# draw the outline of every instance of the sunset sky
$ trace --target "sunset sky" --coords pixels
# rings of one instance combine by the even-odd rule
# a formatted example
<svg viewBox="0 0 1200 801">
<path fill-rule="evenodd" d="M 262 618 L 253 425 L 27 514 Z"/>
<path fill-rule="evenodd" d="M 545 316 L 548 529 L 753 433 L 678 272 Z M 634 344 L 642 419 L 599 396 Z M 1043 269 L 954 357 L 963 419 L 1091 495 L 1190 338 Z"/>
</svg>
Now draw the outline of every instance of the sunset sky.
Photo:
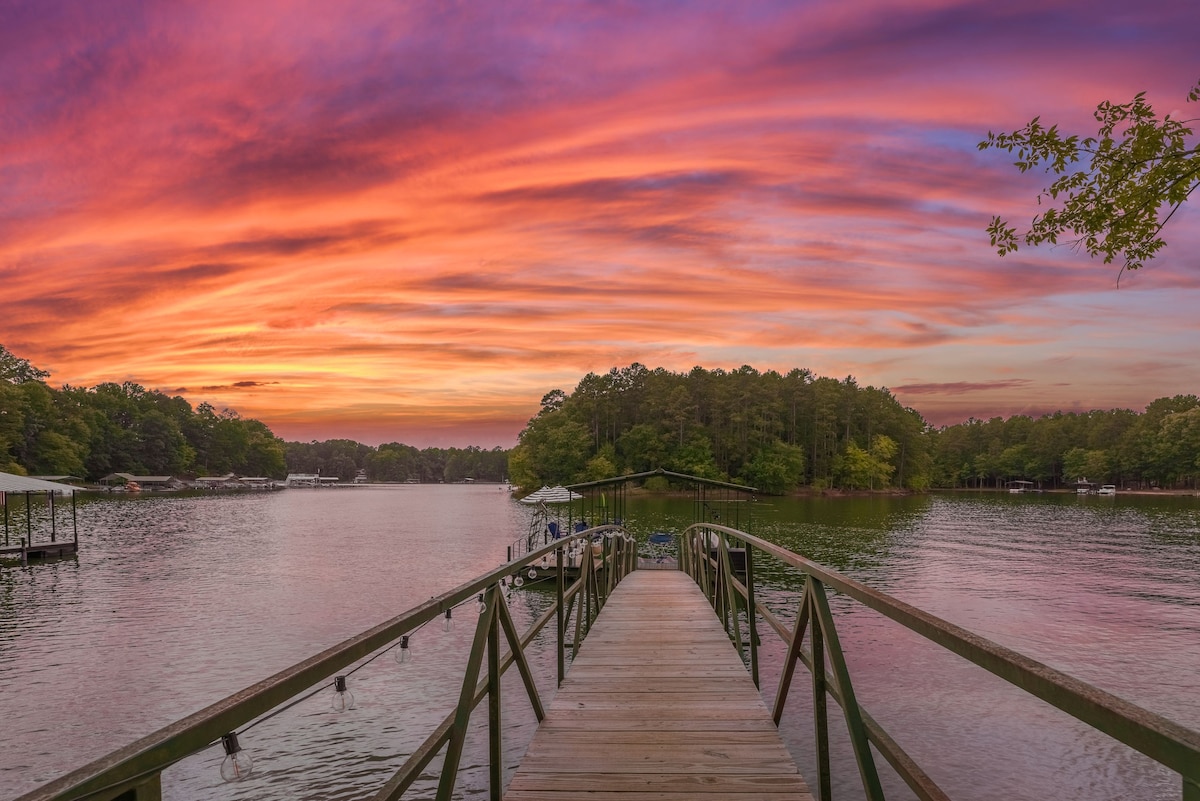
<svg viewBox="0 0 1200 801">
<path fill-rule="evenodd" d="M 987 132 L 1017 129 L 1034 116 L 1089 134 L 1098 101 L 1126 101 L 1143 89 L 1158 112 L 1200 118 L 1200 105 L 1184 102 L 1200 74 L 1200 5 L 1194 0 L 1007 0 L 791 0 L 787 2 L 165 2 L 0 0 L 0 344 L 51 373 L 51 385 L 130 381 L 262 420 L 284 439 L 349 438 L 372 444 L 511 446 L 544 393 L 617 366 L 793 369 L 885 387 L 935 425 L 1019 413 L 1142 407 L 1158 396 L 1200 392 L 1200 198 L 1170 222 L 1165 252 L 1133 275 L 1061 246 L 997 257 L 984 230 L 993 213 L 1028 222 L 1044 175 L 1018 175 L 1006 154 L 975 149 Z"/>
</svg>

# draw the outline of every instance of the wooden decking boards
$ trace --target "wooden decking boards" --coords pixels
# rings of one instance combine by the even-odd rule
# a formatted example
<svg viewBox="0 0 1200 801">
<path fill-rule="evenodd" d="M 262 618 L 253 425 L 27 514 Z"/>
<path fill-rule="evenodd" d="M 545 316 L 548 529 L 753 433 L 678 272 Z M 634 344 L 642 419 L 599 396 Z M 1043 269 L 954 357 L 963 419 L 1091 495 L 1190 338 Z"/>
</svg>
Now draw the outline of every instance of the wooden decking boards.
<svg viewBox="0 0 1200 801">
<path fill-rule="evenodd" d="M 621 581 L 591 629 L 503 797 L 508 801 L 648 801 L 652 799 L 717 798 L 804 801 L 813 800 L 735 649 L 698 587 L 682 572 L 639 569 Z"/>
</svg>

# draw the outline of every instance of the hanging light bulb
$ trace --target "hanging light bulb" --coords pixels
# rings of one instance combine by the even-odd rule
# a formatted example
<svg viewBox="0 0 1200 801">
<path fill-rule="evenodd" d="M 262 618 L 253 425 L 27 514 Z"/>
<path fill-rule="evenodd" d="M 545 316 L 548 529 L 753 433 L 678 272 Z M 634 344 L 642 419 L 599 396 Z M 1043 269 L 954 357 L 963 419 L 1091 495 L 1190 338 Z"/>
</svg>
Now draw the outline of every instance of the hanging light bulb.
<svg viewBox="0 0 1200 801">
<path fill-rule="evenodd" d="M 482 615 L 486 613 L 487 606 L 482 593 L 480 593 L 478 597 L 477 606 L 477 610 L 478 614 Z"/>
<path fill-rule="evenodd" d="M 548 569 L 549 565 L 549 556 L 543 556 L 540 561 L 540 565 L 542 569 Z"/>
<path fill-rule="evenodd" d="M 220 768 L 220 773 L 225 782 L 234 782 L 239 781 L 249 776 L 253 769 L 253 761 L 249 754 L 240 747 L 236 732 L 229 732 L 221 737 L 223 747 L 226 754 Z"/>
<path fill-rule="evenodd" d="M 347 689 L 346 676 L 336 676 L 334 684 L 335 692 L 330 704 L 334 710 L 338 712 L 343 712 L 355 708 L 355 699 L 353 693 Z"/>
<path fill-rule="evenodd" d="M 400 664 L 404 664 L 410 662 L 412 658 L 412 653 L 409 644 L 409 635 L 402 635 L 400 647 L 395 651 L 395 661 Z"/>
<path fill-rule="evenodd" d="M 512 585 L 518 588 L 522 587 L 524 583 L 523 577 L 519 575 L 515 575 L 512 580 Z"/>
<path fill-rule="evenodd" d="M 537 578 L 538 576 L 537 568 L 532 566 L 531 566 L 527 574 L 529 579 L 533 580 Z"/>
<path fill-rule="evenodd" d="M 453 631 L 454 625 L 452 615 L 452 609 L 446 609 L 444 613 L 443 628 L 444 632 L 449 632 Z"/>
</svg>

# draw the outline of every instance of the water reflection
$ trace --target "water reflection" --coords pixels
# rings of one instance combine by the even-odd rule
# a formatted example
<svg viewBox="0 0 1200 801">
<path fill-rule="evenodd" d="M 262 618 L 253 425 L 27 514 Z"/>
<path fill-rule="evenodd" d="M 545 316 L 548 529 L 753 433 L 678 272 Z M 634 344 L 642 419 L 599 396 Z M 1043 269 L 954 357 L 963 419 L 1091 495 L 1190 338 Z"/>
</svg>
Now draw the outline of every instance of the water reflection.
<svg viewBox="0 0 1200 801">
<path fill-rule="evenodd" d="M 10 748 L 0 750 L 0 798 L 18 794 L 355 634 L 499 564 L 508 544 L 526 531 L 528 510 L 491 486 L 418 486 L 221 496 L 103 499 L 82 503 L 79 558 L 23 568 L 0 568 L 0 681 L 6 688 L 0 711 Z M 764 499 L 735 511 L 754 533 L 1192 727 L 1200 729 L 1200 701 L 1193 680 L 1200 660 L 1200 500 L 958 494 L 905 497 Z M 956 798 L 1175 799 L 1179 791 L 1175 776 L 877 615 L 835 595 L 832 602 L 860 699 Z M 384 656 L 351 675 L 358 708 L 339 716 L 321 694 L 250 730 L 241 741 L 259 763 L 252 783 L 224 786 L 218 777 L 219 747 L 172 767 L 164 777 L 167 798 L 358 798 L 379 784 L 447 713 L 457 696 L 475 615 L 469 603 L 456 612 L 454 632 L 430 625 L 413 637 L 413 662 L 403 666 Z M 643 537 L 656 530 L 682 531 L 691 521 L 691 500 L 630 497 L 626 522 Z M 533 717 L 515 670 L 504 681 L 506 769 L 510 774 L 532 734 Z M 799 579 L 776 562 L 757 561 L 762 596 L 786 619 L 794 618 Z M 807 690 L 793 691 L 782 730 L 803 768 L 812 773 Z M 467 745 L 460 787 L 473 798 L 486 788 L 486 732 L 476 727 Z M 838 798 L 860 798 L 847 740 L 834 740 Z M 553 695 L 555 644 L 545 637 L 532 648 L 544 701 Z M 518 625 L 547 607 L 549 593 L 536 589 L 512 593 Z M 764 630 L 764 687 L 769 697 L 783 656 L 779 640 Z M 888 798 L 908 797 L 892 776 Z M 419 793 L 431 794 L 433 777 L 426 777 Z"/>
</svg>

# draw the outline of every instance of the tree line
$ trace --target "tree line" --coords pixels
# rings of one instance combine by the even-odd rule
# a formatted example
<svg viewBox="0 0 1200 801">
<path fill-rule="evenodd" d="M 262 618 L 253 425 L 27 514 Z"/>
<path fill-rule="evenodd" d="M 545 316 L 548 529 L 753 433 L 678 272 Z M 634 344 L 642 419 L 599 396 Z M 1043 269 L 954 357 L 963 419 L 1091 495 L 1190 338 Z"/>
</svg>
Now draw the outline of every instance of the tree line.
<svg viewBox="0 0 1200 801">
<path fill-rule="evenodd" d="M 934 485 L 941 487 L 998 487 L 1011 480 L 1031 480 L 1049 489 L 1069 486 L 1081 479 L 1139 489 L 1200 488 L 1200 400 L 1193 394 L 1155 399 L 1141 414 L 1125 409 L 1079 413 L 1056 413 L 1035 419 L 1027 416 L 968 421 L 931 432 L 934 457 Z"/>
<path fill-rule="evenodd" d="M 1072 486 L 1079 480 L 1141 488 L 1197 487 L 1200 482 L 1200 401 L 1192 394 L 1154 400 L 1142 414 L 1125 409 L 976 420 L 939 428 L 931 427 L 915 410 L 902 406 L 886 388 L 860 387 L 852 377 L 837 381 L 797 368 L 785 374 L 744 366 L 730 372 L 697 367 L 686 374 L 634 365 L 584 377 L 570 395 L 558 389 L 544 395 L 538 414 L 529 421 L 509 459 L 512 481 L 522 487 L 584 481 L 659 468 L 750 485 L 770 493 L 786 493 L 801 487 L 847 489 L 998 488 L 1013 480 L 1029 480 L 1048 490 Z"/>
<path fill-rule="evenodd" d="M 508 451 L 498 447 L 488 450 L 475 446 L 463 448 L 420 448 L 395 442 L 385 443 L 376 448 L 349 439 L 336 439 L 320 442 L 285 442 L 286 460 L 291 472 L 314 473 L 337 476 L 344 481 L 351 480 L 361 472 L 370 481 L 386 482 L 455 483 L 469 479 L 486 482 L 503 482 L 507 477 Z"/>
<path fill-rule="evenodd" d="M 886 389 L 859 386 L 851 376 L 843 380 L 820 377 L 803 368 L 783 374 L 744 366 L 729 372 L 696 367 L 686 374 L 634 365 L 584 377 L 570 395 L 556 389 L 542 398 L 540 410 L 524 429 L 508 463 L 513 482 L 523 487 L 587 480 L 660 468 L 715 479 L 739 481 L 771 493 L 784 493 L 803 485 L 819 488 L 879 489 L 893 487 L 922 490 L 931 487 L 934 466 L 929 427 L 917 412 L 900 404 Z"/>
<path fill-rule="evenodd" d="M 282 479 L 289 473 L 319 473 L 350 482 L 362 471 L 369 480 L 388 481 L 454 482 L 469 478 L 482 481 L 501 481 L 506 477 L 508 452 L 498 448 L 488 451 L 477 448 L 418 448 L 390 442 L 377 448 L 348 440 L 304 443 L 282 441 L 261 421 L 241 417 L 234 409 L 218 410 L 204 402 L 194 409 L 184 398 L 145 388 L 135 383 L 103 383 L 90 388 L 64 386 L 57 390 L 46 383 L 49 374 L 0 346 L 0 471 L 34 475 L 72 475 L 94 481 L 112 473 L 185 476 L 234 474 Z"/>
<path fill-rule="evenodd" d="M 784 374 L 744 366 L 732 371 L 697 367 L 683 374 L 637 364 L 585 376 L 570 394 L 557 389 L 547 393 L 513 449 L 419 448 L 395 442 L 374 447 L 346 439 L 307 442 L 283 442 L 264 423 L 203 403 L 194 409 L 185 399 L 128 382 L 54 389 L 45 382 L 50 375 L 0 347 L 0 471 L 44 475 L 76 475 L 93 481 L 115 471 L 149 475 L 251 475 L 282 478 L 288 473 L 318 473 L 349 481 L 361 473 L 373 482 L 505 481 L 530 489 L 664 468 L 671 471 L 748 484 L 773 494 L 803 488 L 856 490 L 1001 487 L 1011 480 L 1031 480 L 1046 488 L 1065 488 L 1080 479 L 1129 487 L 1200 488 L 1200 402 L 1194 394 L 1157 399 L 1140 413 L 1124 409 L 976 420 L 934 429 L 918 412 L 899 403 L 886 388 L 862 387 L 851 376 L 838 381 L 798 368 Z"/>
</svg>

